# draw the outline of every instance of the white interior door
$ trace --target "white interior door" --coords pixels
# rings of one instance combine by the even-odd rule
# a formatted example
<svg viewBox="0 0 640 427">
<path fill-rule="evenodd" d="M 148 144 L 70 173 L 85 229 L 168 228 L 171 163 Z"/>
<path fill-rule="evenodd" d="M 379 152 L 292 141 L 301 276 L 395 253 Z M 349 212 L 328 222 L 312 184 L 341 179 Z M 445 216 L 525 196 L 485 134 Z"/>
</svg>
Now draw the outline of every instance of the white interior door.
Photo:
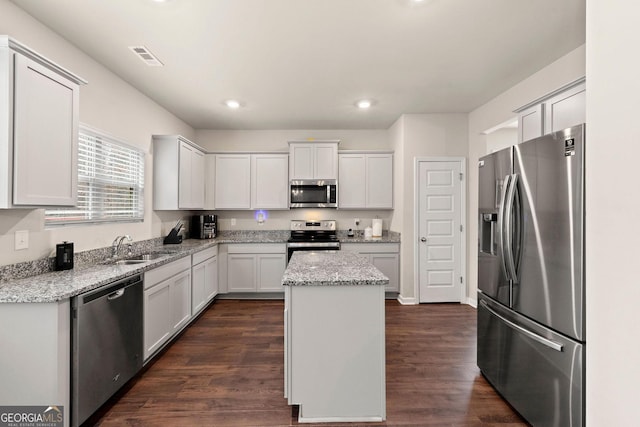
<svg viewBox="0 0 640 427">
<path fill-rule="evenodd" d="M 419 291 L 419 302 L 461 302 L 463 296 L 462 291 L 462 241 L 463 235 L 461 227 L 462 223 L 462 161 L 428 161 L 418 161 L 418 195 L 419 199 L 417 216 L 418 225 Z"/>
</svg>

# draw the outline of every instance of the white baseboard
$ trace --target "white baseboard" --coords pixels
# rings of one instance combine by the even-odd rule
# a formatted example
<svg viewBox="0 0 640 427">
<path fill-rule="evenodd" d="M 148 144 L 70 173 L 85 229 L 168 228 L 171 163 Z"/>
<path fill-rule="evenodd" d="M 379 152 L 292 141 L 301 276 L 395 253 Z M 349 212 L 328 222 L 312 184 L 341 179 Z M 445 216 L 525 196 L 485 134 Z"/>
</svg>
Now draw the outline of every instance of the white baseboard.
<svg viewBox="0 0 640 427">
<path fill-rule="evenodd" d="M 467 304 L 477 309 L 477 299 L 467 298 L 466 303 Z"/>
<path fill-rule="evenodd" d="M 398 295 L 397 300 L 400 304 L 405 305 L 416 305 L 419 303 L 418 302 L 415 297 L 409 297 L 411 298 L 405 297 L 401 296 L 403 295 Z"/>
</svg>

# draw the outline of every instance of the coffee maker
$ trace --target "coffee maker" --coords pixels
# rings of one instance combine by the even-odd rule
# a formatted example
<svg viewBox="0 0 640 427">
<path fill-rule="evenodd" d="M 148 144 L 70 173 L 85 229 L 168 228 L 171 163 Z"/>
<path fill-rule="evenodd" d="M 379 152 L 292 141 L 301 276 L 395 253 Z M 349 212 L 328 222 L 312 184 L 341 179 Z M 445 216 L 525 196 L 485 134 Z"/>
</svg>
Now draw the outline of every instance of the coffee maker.
<svg viewBox="0 0 640 427">
<path fill-rule="evenodd" d="M 207 215 L 203 214 L 201 215 L 194 215 L 191 217 L 190 234 L 191 238 L 202 239 L 211 239 L 216 237 L 217 231 L 217 215 Z"/>
</svg>

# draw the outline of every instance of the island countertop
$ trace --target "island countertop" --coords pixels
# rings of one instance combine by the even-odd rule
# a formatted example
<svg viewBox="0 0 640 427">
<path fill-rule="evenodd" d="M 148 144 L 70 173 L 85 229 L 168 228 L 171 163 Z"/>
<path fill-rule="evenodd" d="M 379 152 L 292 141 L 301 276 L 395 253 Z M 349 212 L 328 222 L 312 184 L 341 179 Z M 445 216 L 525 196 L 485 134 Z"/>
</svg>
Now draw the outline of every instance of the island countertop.
<svg viewBox="0 0 640 427">
<path fill-rule="evenodd" d="M 308 252 L 298 251 L 293 254 L 283 277 L 282 284 L 286 286 L 340 286 L 373 285 L 387 286 L 389 279 L 376 268 L 365 258 L 355 253 L 344 251 L 330 251 Z"/>
</svg>

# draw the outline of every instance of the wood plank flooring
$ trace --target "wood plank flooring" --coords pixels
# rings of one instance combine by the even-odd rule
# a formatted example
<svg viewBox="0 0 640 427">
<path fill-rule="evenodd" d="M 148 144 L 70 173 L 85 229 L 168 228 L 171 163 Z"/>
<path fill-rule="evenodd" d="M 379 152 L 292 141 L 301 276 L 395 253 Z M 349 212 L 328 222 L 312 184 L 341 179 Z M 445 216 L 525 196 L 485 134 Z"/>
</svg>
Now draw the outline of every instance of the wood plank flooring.
<svg viewBox="0 0 640 427">
<path fill-rule="evenodd" d="M 278 426 L 299 425 L 283 395 L 283 301 L 242 301 L 222 300 L 216 302 L 180 336 L 178 340 L 112 399 L 84 425 L 117 426 Z M 361 424 L 342 424 L 349 426 L 490 426 L 511 427 L 527 425 L 497 394 L 481 375 L 476 365 L 476 311 L 469 306 L 456 304 L 436 304 L 403 306 L 392 300 L 386 302 L 387 420 L 383 423 Z"/>
</svg>

